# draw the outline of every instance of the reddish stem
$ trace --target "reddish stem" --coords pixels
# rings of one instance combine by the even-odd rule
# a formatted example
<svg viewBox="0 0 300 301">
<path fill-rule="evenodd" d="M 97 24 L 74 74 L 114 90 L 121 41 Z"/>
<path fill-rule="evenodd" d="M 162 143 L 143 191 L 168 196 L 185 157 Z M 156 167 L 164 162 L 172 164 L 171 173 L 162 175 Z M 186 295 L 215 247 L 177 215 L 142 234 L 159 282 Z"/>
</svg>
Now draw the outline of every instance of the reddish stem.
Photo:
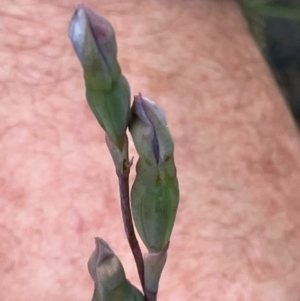
<svg viewBox="0 0 300 301">
<path fill-rule="evenodd" d="M 119 179 L 119 186 L 121 205 L 123 221 L 126 235 L 132 252 L 135 260 L 140 280 L 144 293 L 145 294 L 144 270 L 144 263 L 142 253 L 138 242 L 135 233 L 133 225 L 130 206 L 129 185 L 129 178 L 130 166 L 126 166 L 128 167 L 124 167 L 123 173 L 117 171 L 118 181 Z"/>
</svg>

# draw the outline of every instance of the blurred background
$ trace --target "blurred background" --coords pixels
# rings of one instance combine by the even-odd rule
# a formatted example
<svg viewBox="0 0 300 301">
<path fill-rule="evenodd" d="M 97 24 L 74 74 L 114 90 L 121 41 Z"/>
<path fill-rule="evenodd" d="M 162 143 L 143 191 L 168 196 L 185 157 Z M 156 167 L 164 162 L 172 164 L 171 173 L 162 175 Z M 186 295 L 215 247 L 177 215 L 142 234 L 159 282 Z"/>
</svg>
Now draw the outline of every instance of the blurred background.
<svg viewBox="0 0 300 301">
<path fill-rule="evenodd" d="M 252 33 L 266 59 L 270 66 L 286 100 L 299 127 L 300 127 L 300 0 L 239 0 L 241 6 L 248 21 Z"/>
</svg>

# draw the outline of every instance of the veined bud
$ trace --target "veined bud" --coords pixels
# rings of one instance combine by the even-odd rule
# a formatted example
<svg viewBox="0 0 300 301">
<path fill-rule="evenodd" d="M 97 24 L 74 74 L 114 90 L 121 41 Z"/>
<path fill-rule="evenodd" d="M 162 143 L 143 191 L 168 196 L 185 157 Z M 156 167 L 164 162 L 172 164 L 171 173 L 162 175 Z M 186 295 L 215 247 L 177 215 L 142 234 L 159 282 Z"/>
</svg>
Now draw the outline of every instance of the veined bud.
<svg viewBox="0 0 300 301">
<path fill-rule="evenodd" d="M 142 301 L 144 300 L 142 295 L 126 278 L 123 266 L 118 258 L 114 253 L 109 246 L 104 240 L 100 238 L 96 238 L 96 249 L 91 256 L 88 263 L 88 268 L 91 276 L 95 284 L 95 288 L 93 297 L 92 301 L 114 301 L 118 300 L 127 301 Z"/>
<path fill-rule="evenodd" d="M 176 215 L 179 198 L 179 192 L 173 153 L 174 149 L 173 141 L 167 125 L 165 116 L 161 108 L 152 101 L 140 95 L 135 97 L 132 109 L 132 118 L 129 126 L 139 157 L 136 167 L 136 177 L 131 192 L 131 201 L 133 217 L 136 227 L 143 241 L 150 252 L 160 252 L 169 241 Z"/>
<path fill-rule="evenodd" d="M 140 95 L 134 97 L 134 101 L 131 112 L 132 114 L 132 121 L 130 126 L 130 130 L 137 150 L 140 157 L 141 158 L 150 164 L 156 166 L 160 165 L 171 156 L 173 156 L 174 150 L 174 143 L 168 128 L 164 112 L 155 102 L 139 94 Z"/>
<path fill-rule="evenodd" d="M 121 69 L 117 60 L 117 47 L 114 30 L 111 24 L 104 18 L 83 5 L 79 5 L 75 11 L 70 24 L 69 35 L 75 51 L 80 61 L 84 71 L 86 90 L 86 95 L 89 105 L 98 121 L 112 141 L 118 148 L 122 149 L 125 134 L 129 118 L 130 102 L 130 89 L 126 79 L 121 73 Z"/>
</svg>

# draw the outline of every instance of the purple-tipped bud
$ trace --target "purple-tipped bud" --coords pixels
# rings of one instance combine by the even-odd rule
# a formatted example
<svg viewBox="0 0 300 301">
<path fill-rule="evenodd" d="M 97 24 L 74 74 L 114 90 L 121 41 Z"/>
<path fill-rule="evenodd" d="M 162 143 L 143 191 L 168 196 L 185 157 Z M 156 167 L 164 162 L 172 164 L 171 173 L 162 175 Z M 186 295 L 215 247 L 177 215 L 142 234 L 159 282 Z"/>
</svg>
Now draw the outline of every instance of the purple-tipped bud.
<svg viewBox="0 0 300 301">
<path fill-rule="evenodd" d="M 140 157 L 148 161 L 149 159 L 155 160 L 157 166 L 173 155 L 174 150 L 174 146 L 172 138 L 168 128 L 164 112 L 155 102 L 139 94 L 140 95 L 135 96 L 131 111 L 132 113 L 132 120 L 130 126 L 130 130 L 136 147 Z"/>
<path fill-rule="evenodd" d="M 79 5 L 75 11 L 70 24 L 69 35 L 75 51 L 80 61 L 83 68 L 86 88 L 86 95 L 89 105 L 98 121 L 109 137 L 111 141 L 119 150 L 123 149 L 128 123 L 130 107 L 130 89 L 126 79 L 121 73 L 121 70 L 117 60 L 117 47 L 114 30 L 111 24 L 104 18 L 83 5 Z"/>
<path fill-rule="evenodd" d="M 110 86 L 112 79 L 115 74 L 120 75 L 120 69 L 116 59 L 117 51 L 117 47 L 114 30 L 110 23 L 104 18 L 83 5 L 79 5 L 74 12 L 69 29 L 69 36 L 72 42 L 75 51 L 81 63 L 86 75 L 95 76 L 102 81 L 100 84 L 104 86 Z"/>
<path fill-rule="evenodd" d="M 107 295 L 117 287 L 123 284 L 126 279 L 125 273 L 121 263 L 109 246 L 104 240 L 100 238 L 95 239 L 96 244 L 96 248 L 89 260 L 88 265 L 88 269 L 93 280 L 94 281 L 100 295 L 103 296 Z"/>
<path fill-rule="evenodd" d="M 142 301 L 144 300 L 142 295 L 126 278 L 124 270 L 122 265 L 119 259 L 114 253 L 109 246 L 104 240 L 100 238 L 95 239 L 96 244 L 96 248 L 89 260 L 88 265 L 88 269 L 93 280 L 95 284 L 95 288 L 93 297 L 92 301 L 114 301 L 119 300 L 126 301 L 130 301 L 134 300 L 138 301 Z"/>
<path fill-rule="evenodd" d="M 132 117 L 129 126 L 139 157 L 136 167 L 136 177 L 131 192 L 131 201 L 133 218 L 137 229 L 142 239 L 149 251 L 154 252 L 159 252 L 165 247 L 169 240 L 175 220 L 179 197 L 179 192 L 173 153 L 174 153 L 174 147 L 172 138 L 168 128 L 165 116 L 162 110 L 157 104 L 141 95 L 134 97 L 134 102 L 132 108 Z"/>
</svg>

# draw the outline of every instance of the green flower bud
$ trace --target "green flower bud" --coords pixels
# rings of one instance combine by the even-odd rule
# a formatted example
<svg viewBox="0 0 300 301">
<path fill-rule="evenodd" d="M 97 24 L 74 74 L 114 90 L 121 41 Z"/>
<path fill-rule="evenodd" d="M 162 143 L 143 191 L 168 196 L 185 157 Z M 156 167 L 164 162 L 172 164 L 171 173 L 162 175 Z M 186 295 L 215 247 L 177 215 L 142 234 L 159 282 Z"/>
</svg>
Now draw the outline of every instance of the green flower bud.
<svg viewBox="0 0 300 301">
<path fill-rule="evenodd" d="M 113 144 L 122 149 L 125 134 L 128 122 L 130 106 L 130 89 L 127 81 L 122 74 L 117 59 L 117 47 L 114 30 L 110 23 L 105 19 L 83 5 L 79 5 L 76 9 L 71 21 L 69 31 L 69 35 L 75 51 L 80 61 L 84 71 L 86 90 L 86 95 L 89 105 L 98 121 L 109 137 Z"/>
<path fill-rule="evenodd" d="M 124 269 L 120 261 L 114 253 L 109 246 L 104 240 L 100 238 L 96 238 L 96 249 L 91 256 L 88 263 L 88 268 L 91 276 L 95 284 L 95 288 L 93 297 L 92 301 L 142 301 L 144 300 L 143 296 L 138 289 L 133 286 L 126 278 L 125 274 Z"/>
<path fill-rule="evenodd" d="M 129 126 L 139 157 L 136 167 L 136 177 L 131 192 L 131 201 L 133 218 L 137 229 L 143 241 L 150 252 L 160 252 L 169 241 L 176 215 L 179 198 L 179 192 L 173 153 L 174 149 L 173 141 L 167 125 L 165 116 L 161 108 L 152 101 L 140 95 L 135 97 L 132 109 L 132 118 Z"/>
</svg>

